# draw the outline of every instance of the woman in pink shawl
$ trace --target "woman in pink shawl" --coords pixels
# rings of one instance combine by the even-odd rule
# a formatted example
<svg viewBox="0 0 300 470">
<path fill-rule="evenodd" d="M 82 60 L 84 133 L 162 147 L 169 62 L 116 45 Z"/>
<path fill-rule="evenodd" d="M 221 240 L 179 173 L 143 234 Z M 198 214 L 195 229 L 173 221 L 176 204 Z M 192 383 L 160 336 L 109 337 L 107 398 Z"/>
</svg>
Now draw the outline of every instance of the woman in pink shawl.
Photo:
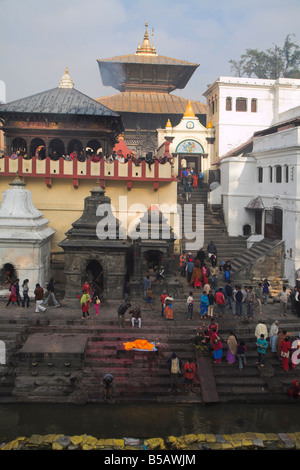
<svg viewBox="0 0 300 470">
<path fill-rule="evenodd" d="M 10 305 L 11 301 L 14 306 L 14 302 L 17 302 L 19 306 L 19 301 L 17 295 L 16 296 L 16 291 L 15 282 L 11 284 L 10 289 L 10 293 L 8 301 L 6 306 L 8 309 L 9 303 Z"/>
<path fill-rule="evenodd" d="M 202 268 L 202 277 L 203 285 L 208 284 L 208 271 L 206 265 L 204 264 Z"/>
</svg>

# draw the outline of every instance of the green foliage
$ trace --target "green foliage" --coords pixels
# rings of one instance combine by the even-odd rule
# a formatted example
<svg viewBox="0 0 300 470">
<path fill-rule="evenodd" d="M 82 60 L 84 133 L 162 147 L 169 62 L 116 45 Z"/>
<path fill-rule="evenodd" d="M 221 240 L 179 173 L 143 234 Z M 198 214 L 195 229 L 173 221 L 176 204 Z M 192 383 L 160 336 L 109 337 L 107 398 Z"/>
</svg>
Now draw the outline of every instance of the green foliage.
<svg viewBox="0 0 300 470">
<path fill-rule="evenodd" d="M 231 69 L 235 76 L 255 77 L 265 79 L 276 79 L 281 77 L 290 78 L 300 78 L 300 47 L 290 39 L 291 35 L 287 35 L 287 36 L 282 47 L 276 45 L 272 48 L 265 51 L 261 51 L 257 49 L 246 49 L 245 53 L 241 55 L 240 60 L 230 60 Z"/>
</svg>

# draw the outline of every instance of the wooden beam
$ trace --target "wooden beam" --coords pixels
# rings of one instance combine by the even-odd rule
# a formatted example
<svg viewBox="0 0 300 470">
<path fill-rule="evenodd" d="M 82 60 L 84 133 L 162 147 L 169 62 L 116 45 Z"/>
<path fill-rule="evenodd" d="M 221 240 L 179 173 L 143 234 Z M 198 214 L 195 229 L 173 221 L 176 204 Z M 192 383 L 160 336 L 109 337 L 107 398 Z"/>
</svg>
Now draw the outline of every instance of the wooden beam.
<svg viewBox="0 0 300 470">
<path fill-rule="evenodd" d="M 219 399 L 214 375 L 213 368 L 210 357 L 204 356 L 197 356 L 197 368 L 201 389 L 203 402 L 208 403 L 212 403 L 219 402 Z"/>
</svg>

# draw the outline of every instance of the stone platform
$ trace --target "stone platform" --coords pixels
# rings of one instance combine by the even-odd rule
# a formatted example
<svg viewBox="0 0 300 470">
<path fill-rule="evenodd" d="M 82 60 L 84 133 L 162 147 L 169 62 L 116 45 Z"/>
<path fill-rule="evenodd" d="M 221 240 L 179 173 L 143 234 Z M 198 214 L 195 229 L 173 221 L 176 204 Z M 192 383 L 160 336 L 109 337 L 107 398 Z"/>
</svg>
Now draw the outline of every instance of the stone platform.
<svg viewBox="0 0 300 470">
<path fill-rule="evenodd" d="M 87 343 L 87 335 L 61 334 L 57 334 L 35 333 L 28 337 L 24 345 L 20 351 L 19 356 L 28 357 L 43 357 L 59 355 L 66 355 L 70 354 L 83 360 Z"/>
</svg>

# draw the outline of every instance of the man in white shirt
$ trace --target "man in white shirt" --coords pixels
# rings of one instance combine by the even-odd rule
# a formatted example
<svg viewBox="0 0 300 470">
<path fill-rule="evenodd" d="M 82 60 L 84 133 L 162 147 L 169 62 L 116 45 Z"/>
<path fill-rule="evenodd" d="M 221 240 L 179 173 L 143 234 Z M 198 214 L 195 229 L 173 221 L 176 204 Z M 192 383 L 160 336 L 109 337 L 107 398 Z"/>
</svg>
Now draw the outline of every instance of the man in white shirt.
<svg viewBox="0 0 300 470">
<path fill-rule="evenodd" d="M 287 306 L 289 295 L 288 290 L 287 292 L 286 286 L 283 286 L 283 288 L 280 292 L 279 294 L 280 306 L 280 316 L 287 316 Z"/>
</svg>

